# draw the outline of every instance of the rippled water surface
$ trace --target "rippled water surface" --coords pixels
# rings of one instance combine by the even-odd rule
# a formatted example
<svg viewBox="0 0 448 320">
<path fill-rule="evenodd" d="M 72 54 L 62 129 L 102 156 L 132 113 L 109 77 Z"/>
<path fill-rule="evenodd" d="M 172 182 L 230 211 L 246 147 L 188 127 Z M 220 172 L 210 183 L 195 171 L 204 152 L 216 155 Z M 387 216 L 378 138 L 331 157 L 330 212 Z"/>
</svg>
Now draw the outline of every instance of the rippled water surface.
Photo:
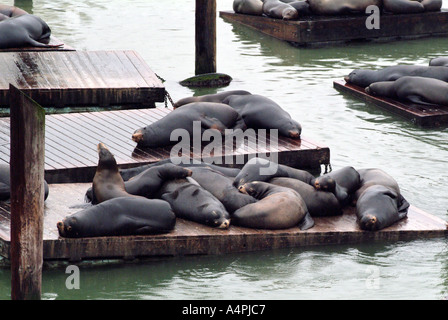
<svg viewBox="0 0 448 320">
<path fill-rule="evenodd" d="M 380 167 L 397 179 L 404 195 L 410 203 L 440 218 L 448 220 L 448 129 L 422 129 L 387 112 L 340 93 L 332 87 L 334 82 L 356 68 L 377 68 L 398 64 L 427 64 L 431 57 L 448 55 L 447 38 L 436 38 L 388 43 L 354 44 L 320 49 L 299 49 L 241 26 L 231 24 L 218 17 L 217 63 L 218 71 L 231 75 L 234 80 L 225 90 L 242 89 L 268 96 L 288 111 L 303 127 L 303 136 L 330 147 L 333 170 L 348 165 L 358 168 Z M 44 270 L 43 279 L 43 298 L 48 299 L 290 299 L 439 299 L 448 295 L 448 249 L 446 239 L 421 240 L 409 242 L 318 247 L 210 257 L 184 257 L 105 267 L 86 267 L 81 269 L 81 290 L 67 290 L 65 286 L 66 275 L 63 269 Z M 154 71 L 166 80 L 165 85 L 174 100 L 195 94 L 215 93 L 213 89 L 192 90 L 180 86 L 177 82 L 194 75 L 194 0 L 173 1 L 139 0 L 135 1 L 113 0 L 85 1 L 62 0 L 58 1 L 34 1 L 33 12 L 48 22 L 55 36 L 79 50 L 104 50 L 129 49 L 138 51 Z M 10 271 L 0 268 L 0 297 L 8 300 L 10 292 Z M 232 10 L 232 0 L 217 0 L 219 10 Z"/>
</svg>

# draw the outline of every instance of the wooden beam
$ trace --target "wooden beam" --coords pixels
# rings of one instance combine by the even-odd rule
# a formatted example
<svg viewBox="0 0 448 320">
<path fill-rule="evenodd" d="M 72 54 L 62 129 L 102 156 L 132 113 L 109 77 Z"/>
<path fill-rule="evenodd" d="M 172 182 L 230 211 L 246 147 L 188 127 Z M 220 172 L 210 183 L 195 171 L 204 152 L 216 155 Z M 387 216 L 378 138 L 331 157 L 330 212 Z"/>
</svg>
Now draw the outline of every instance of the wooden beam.
<svg viewBox="0 0 448 320">
<path fill-rule="evenodd" d="M 195 35 L 196 47 L 196 59 L 195 74 L 197 75 L 211 73 L 216 73 L 216 0 L 196 0 L 196 16 Z"/>
<path fill-rule="evenodd" d="M 43 262 L 43 231 L 44 209 L 44 152 L 45 142 L 44 138 L 45 126 L 45 112 L 39 105 L 14 86 L 10 85 L 9 95 L 11 110 L 11 158 L 10 163 L 11 175 L 11 299 L 16 300 L 41 299 L 42 266 Z"/>
</svg>

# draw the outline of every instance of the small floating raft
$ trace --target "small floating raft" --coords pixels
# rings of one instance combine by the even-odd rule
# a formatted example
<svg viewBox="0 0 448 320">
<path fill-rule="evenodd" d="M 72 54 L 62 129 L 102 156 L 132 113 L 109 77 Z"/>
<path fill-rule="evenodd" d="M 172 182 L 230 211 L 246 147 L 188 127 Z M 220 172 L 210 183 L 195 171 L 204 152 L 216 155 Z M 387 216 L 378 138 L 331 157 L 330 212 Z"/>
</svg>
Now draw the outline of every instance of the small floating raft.
<svg viewBox="0 0 448 320">
<path fill-rule="evenodd" d="M 351 84 L 347 83 L 343 80 L 333 81 L 334 88 L 344 93 L 347 93 L 368 103 L 372 103 L 381 108 L 389 111 L 408 120 L 417 125 L 424 127 L 440 127 L 448 125 L 448 106 L 430 106 L 418 104 L 401 102 L 390 98 L 373 96 L 366 93 L 364 88 Z"/>
<path fill-rule="evenodd" d="M 443 10 L 438 12 L 429 12 L 414 14 L 381 14 L 380 29 L 367 29 L 366 24 L 367 15 L 335 16 L 311 16 L 289 21 L 262 16 L 256 16 L 236 13 L 232 11 L 221 11 L 219 16 L 230 22 L 235 22 L 273 37 L 290 43 L 297 46 L 316 46 L 338 44 L 347 42 L 364 40 L 387 41 L 402 39 L 411 39 L 434 36 L 448 36 L 448 11 Z"/>
<path fill-rule="evenodd" d="M 271 230 L 251 229 L 233 226 L 226 230 L 216 229 L 186 220 L 178 219 L 174 230 L 170 233 L 157 235 L 86 238 L 74 239 L 60 238 L 56 226 L 57 222 L 69 215 L 82 209 L 72 207 L 83 203 L 84 195 L 92 183 L 80 184 L 53 184 L 49 186 L 50 194 L 45 203 L 45 210 L 43 244 L 43 253 L 45 261 L 58 260 L 76 261 L 100 259 L 132 259 L 142 257 L 197 255 L 217 255 L 230 253 L 321 245 L 349 244 L 379 241 L 401 241 L 426 238 L 446 237 L 448 233 L 446 222 L 415 207 L 411 206 L 408 217 L 389 227 L 378 232 L 363 231 L 357 226 L 354 208 L 347 208 L 342 216 L 315 218 L 315 227 L 304 231 L 294 228 L 283 230 Z M 0 255 L 9 259 L 10 245 L 10 208 L 8 203 L 0 202 Z"/>
<path fill-rule="evenodd" d="M 98 161 L 97 144 L 101 142 L 105 143 L 114 155 L 120 168 L 132 167 L 148 163 L 152 163 L 170 158 L 171 147 L 144 149 L 136 149 L 136 143 L 131 140 L 132 133 L 138 128 L 143 127 L 160 119 L 173 110 L 169 108 L 152 108 L 150 109 L 141 109 L 109 111 L 46 115 L 45 178 L 49 183 L 78 182 L 88 182 L 92 181 Z M 304 137 L 300 140 L 296 140 L 284 137 L 279 137 L 277 147 L 271 145 L 267 138 L 266 145 L 270 149 L 235 147 L 231 153 L 232 161 L 226 161 L 237 165 L 236 156 L 245 157 L 240 167 L 247 161 L 249 156 L 254 156 L 260 153 L 276 153 L 279 163 L 299 168 L 320 169 L 321 165 L 330 164 L 330 151 L 328 147 L 315 143 Z M 10 147 L 10 118 L 0 118 L 0 162 L 9 163 Z M 190 158 L 201 159 L 202 155 L 201 150 L 192 149 Z M 213 156 L 214 161 L 220 159 L 222 164 L 226 164 L 225 153 Z"/>
<path fill-rule="evenodd" d="M 46 108 L 81 107 L 87 106 L 106 107 L 110 106 L 155 107 L 154 102 L 164 102 L 165 94 L 165 89 L 162 83 L 138 53 L 130 50 L 124 51 L 36 51 L 0 52 L 0 108 L 9 108 L 8 95 L 10 83 L 28 95 L 42 106 Z"/>
</svg>

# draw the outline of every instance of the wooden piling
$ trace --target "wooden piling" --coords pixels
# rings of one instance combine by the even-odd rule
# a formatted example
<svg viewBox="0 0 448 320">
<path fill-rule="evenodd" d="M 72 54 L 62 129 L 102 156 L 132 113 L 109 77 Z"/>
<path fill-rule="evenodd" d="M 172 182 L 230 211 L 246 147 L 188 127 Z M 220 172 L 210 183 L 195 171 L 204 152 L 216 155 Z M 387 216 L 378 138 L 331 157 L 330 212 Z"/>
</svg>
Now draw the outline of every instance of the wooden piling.
<svg viewBox="0 0 448 320">
<path fill-rule="evenodd" d="M 44 152 L 45 142 L 44 138 L 45 124 L 45 112 L 39 105 L 14 86 L 10 85 L 9 95 L 11 114 L 11 158 L 10 162 L 11 178 L 11 299 L 16 300 L 29 300 L 41 298 L 42 267 L 43 261 L 43 231 L 44 209 Z"/>
<path fill-rule="evenodd" d="M 216 0 L 196 0 L 196 27 L 195 25 L 196 57 L 195 74 L 197 75 L 211 73 L 216 73 Z"/>
</svg>

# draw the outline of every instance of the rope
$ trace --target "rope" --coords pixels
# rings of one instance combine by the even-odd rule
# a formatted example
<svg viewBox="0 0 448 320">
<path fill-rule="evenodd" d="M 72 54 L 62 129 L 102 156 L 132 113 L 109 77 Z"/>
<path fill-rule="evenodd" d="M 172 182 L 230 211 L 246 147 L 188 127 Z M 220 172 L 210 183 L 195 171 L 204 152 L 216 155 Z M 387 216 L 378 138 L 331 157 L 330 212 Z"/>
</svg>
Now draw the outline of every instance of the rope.
<svg viewBox="0 0 448 320">
<path fill-rule="evenodd" d="M 165 108 L 168 108 L 168 99 L 173 107 L 174 107 L 174 103 L 168 91 L 165 88 L 165 94 L 164 98 Z M 163 83 L 167 81 L 161 77 L 157 74 L 155 74 L 159 80 Z"/>
</svg>

